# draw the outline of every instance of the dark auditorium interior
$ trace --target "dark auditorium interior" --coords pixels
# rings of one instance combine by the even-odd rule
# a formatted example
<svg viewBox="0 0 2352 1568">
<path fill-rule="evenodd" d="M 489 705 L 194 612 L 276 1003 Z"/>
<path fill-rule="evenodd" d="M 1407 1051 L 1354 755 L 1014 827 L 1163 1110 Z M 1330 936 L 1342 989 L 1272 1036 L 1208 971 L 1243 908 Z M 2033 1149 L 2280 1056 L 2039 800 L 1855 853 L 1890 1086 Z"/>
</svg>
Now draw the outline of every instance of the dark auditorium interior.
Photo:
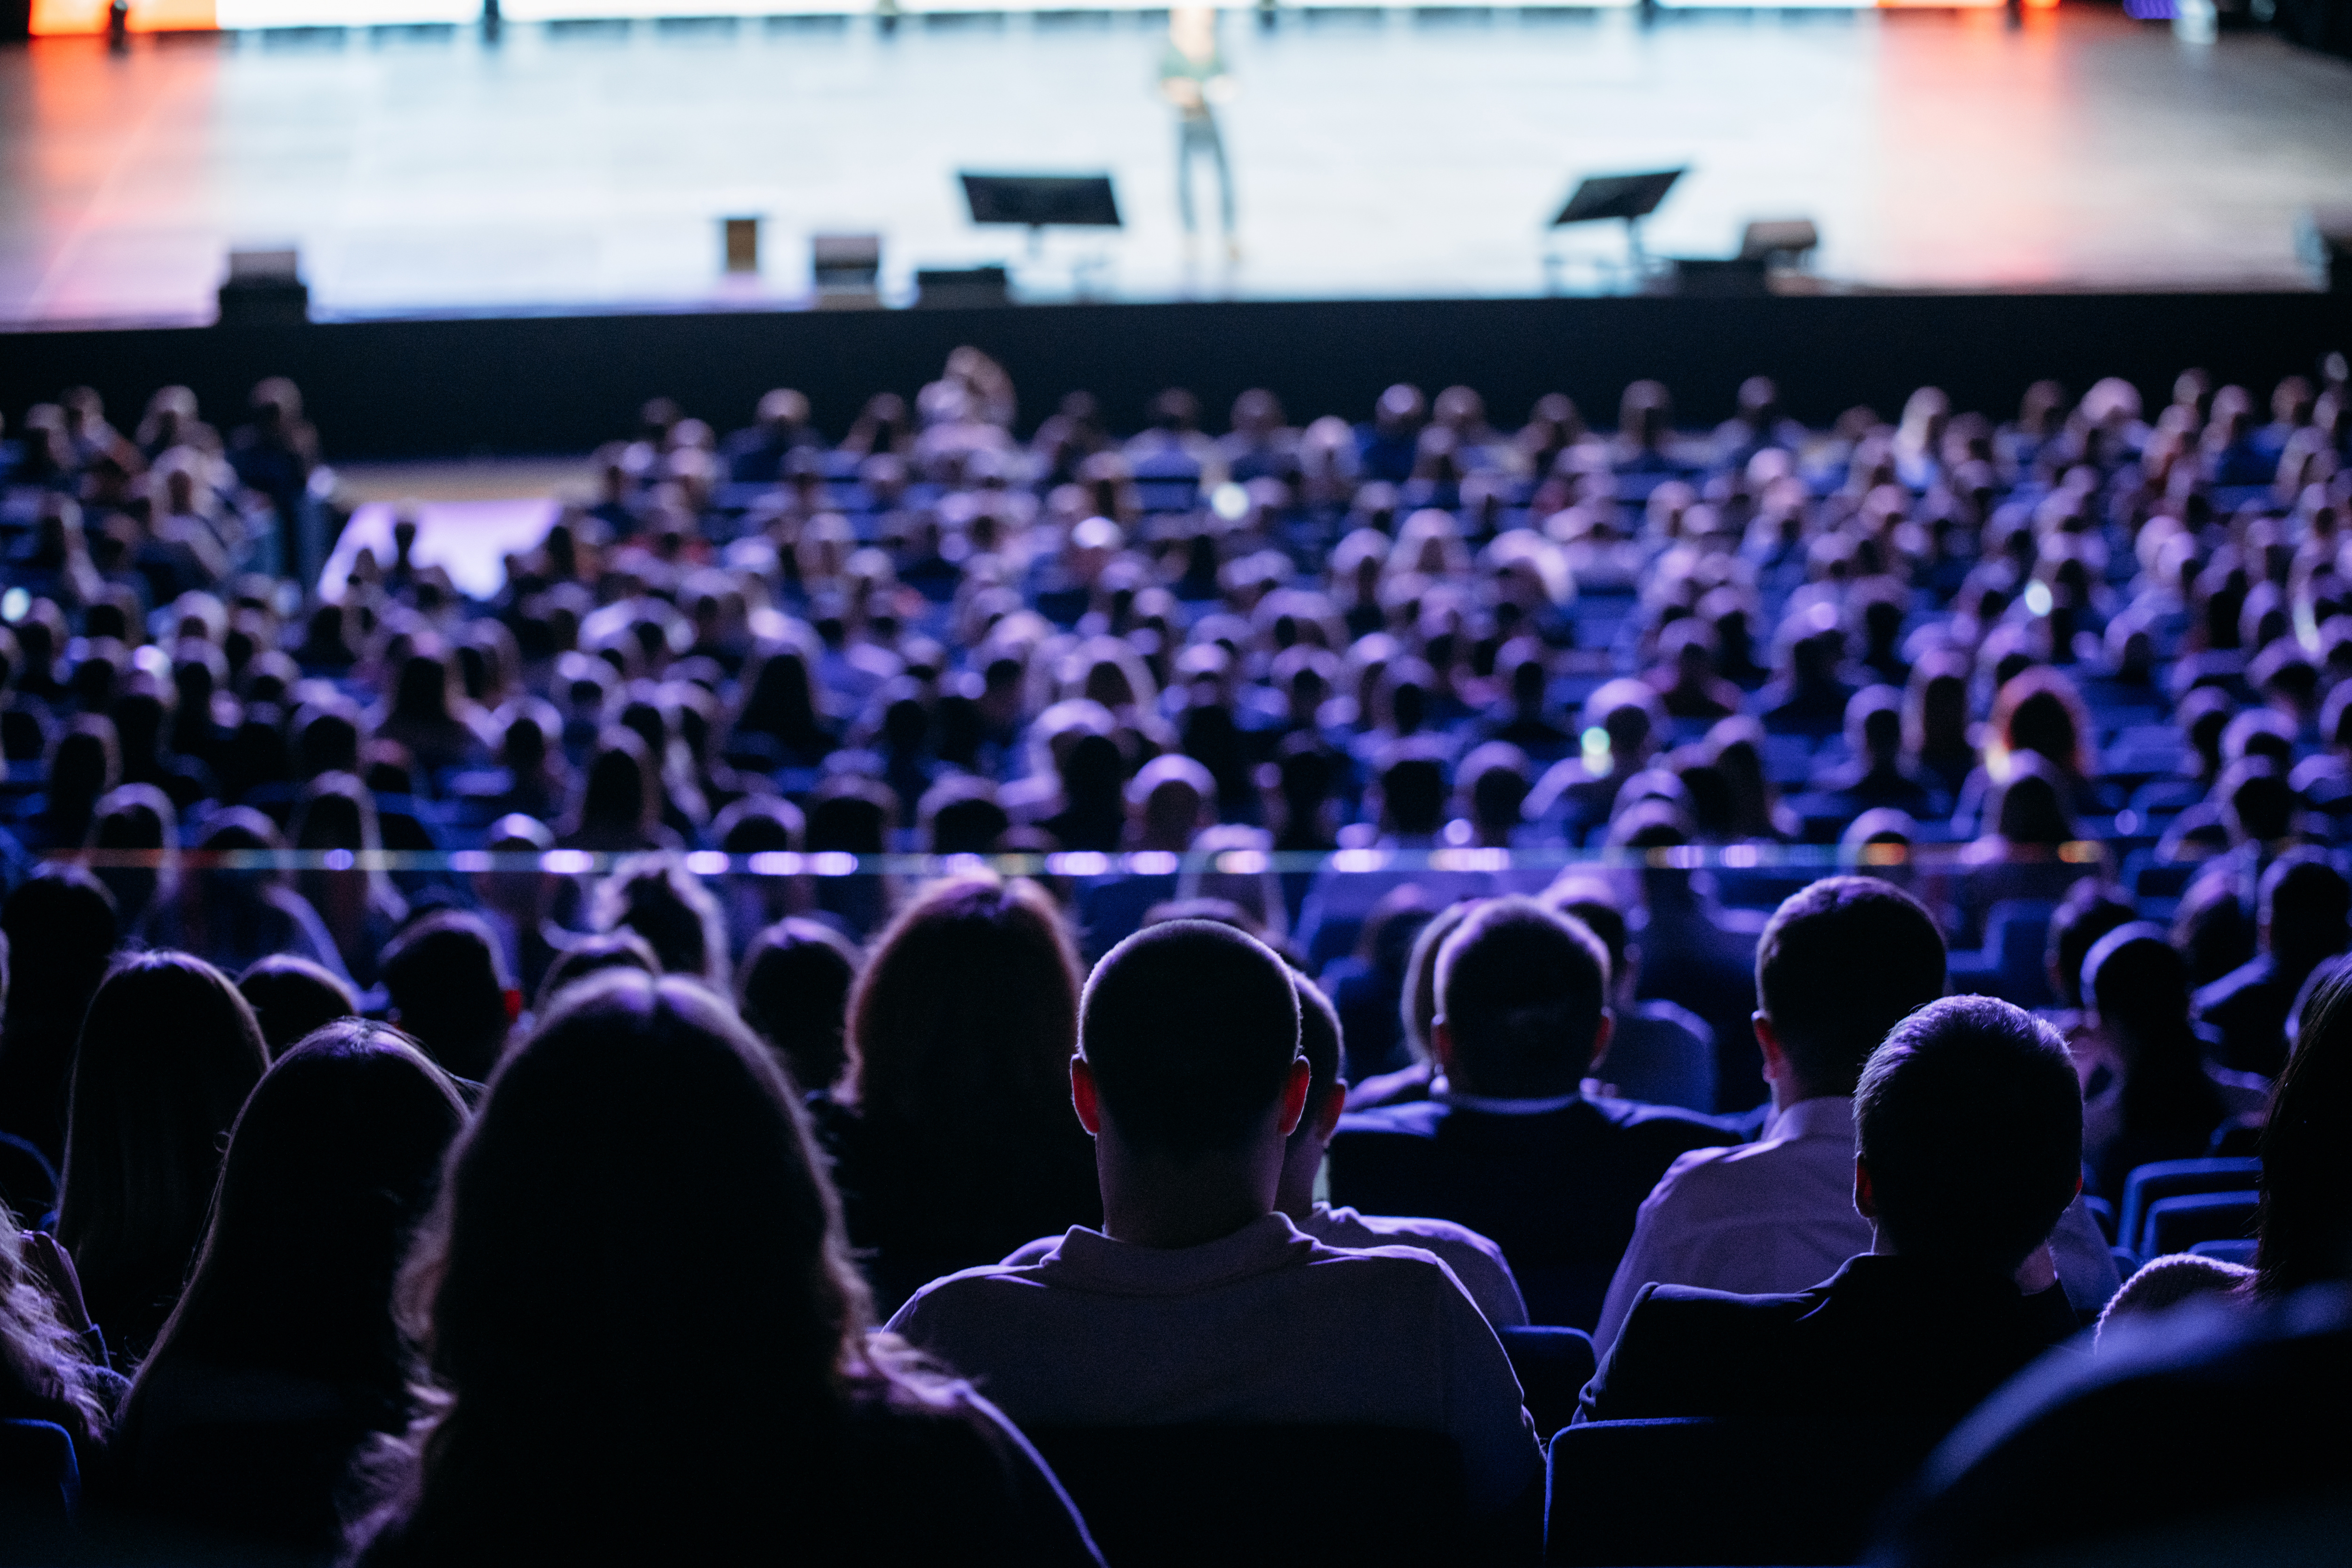
<svg viewBox="0 0 2352 1568">
<path fill-rule="evenodd" d="M 1893 1568 L 2338 1562 L 2351 1530 L 2352 934 L 2352 5 L 2344 0 L 1850 0 L 1073 7 L 982 0 L 0 0 L 0 1564 L 950 1563 Z"/>
</svg>

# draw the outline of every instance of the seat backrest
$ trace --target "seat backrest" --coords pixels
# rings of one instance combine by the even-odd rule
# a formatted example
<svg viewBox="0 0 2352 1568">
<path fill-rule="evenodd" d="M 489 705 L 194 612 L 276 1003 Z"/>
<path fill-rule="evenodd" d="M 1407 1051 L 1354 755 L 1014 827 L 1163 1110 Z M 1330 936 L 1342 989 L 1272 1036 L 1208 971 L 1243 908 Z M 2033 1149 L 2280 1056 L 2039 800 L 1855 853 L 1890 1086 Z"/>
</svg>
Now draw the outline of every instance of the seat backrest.
<svg viewBox="0 0 2352 1568">
<path fill-rule="evenodd" d="M 2190 1254 L 2240 1266 L 2252 1267 L 2255 1265 L 2259 1243 L 2253 1238 L 2226 1238 L 2200 1241 L 2187 1248 Z"/>
<path fill-rule="evenodd" d="M 0 1542 L 20 1538 L 18 1532 L 49 1532 L 70 1524 L 79 1507 L 81 1479 L 71 1437 L 62 1426 L 42 1420 L 0 1419 Z"/>
<path fill-rule="evenodd" d="M 2197 1192 L 2245 1190 L 2257 1186 L 2261 1167 L 2258 1158 L 2200 1158 L 2150 1163 L 2135 1168 L 2126 1179 L 2116 1238 L 2126 1246 L 2142 1246 L 2147 1206 L 2164 1197 Z"/>
<path fill-rule="evenodd" d="M 1450 1561 L 1468 1536 L 1463 1462 L 1456 1445 L 1444 1434 L 1354 1424 L 1195 1424 L 1133 1427 L 1031 1426 L 1024 1429 L 1083 1514 L 1109 1568 L 1171 1568 L 1212 1563 L 1290 1568 L 1307 1561 L 1405 1565 Z"/>
<path fill-rule="evenodd" d="M 2200 1241 L 2244 1238 L 2252 1231 L 2259 1198 L 2253 1191 L 2231 1192 L 2225 1191 L 2180 1194 L 2158 1199 L 2148 1206 L 2141 1241 L 2141 1256 L 2151 1258 L 2187 1250 L 2190 1245 Z"/>
<path fill-rule="evenodd" d="M 1884 1423 L 1763 1422 L 1689 1418 L 1604 1422 L 1570 1427 L 1556 1436 L 1549 1454 L 1544 1561 L 1584 1565 L 1824 1564 L 1854 1562 L 1867 1544 L 1875 1514 L 1885 1499 L 1914 1472 L 1939 1434 L 1888 1428 Z"/>
<path fill-rule="evenodd" d="M 1546 1437 L 1570 1424 L 1583 1387 L 1596 1370 L 1596 1351 L 1589 1333 L 1570 1327 L 1519 1326 L 1498 1329 L 1497 1333 L 1520 1384 L 1526 1407 L 1536 1422 L 1538 1434 Z"/>
</svg>

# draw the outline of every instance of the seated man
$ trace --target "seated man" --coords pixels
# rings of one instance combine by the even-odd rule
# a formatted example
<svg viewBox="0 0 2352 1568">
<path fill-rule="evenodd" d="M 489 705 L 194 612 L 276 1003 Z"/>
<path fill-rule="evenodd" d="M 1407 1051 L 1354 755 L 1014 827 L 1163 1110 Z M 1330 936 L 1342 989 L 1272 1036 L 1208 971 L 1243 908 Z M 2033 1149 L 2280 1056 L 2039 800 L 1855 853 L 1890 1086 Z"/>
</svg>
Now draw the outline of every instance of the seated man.
<svg viewBox="0 0 2352 1568">
<path fill-rule="evenodd" d="M 1727 1128 L 1692 1112 L 1583 1096 L 1579 1086 L 1611 1035 L 1606 952 L 1586 927 L 1520 897 L 1478 905 L 1443 943 L 1436 963 L 1437 1014 L 1430 1037 L 1442 1078 L 1427 1101 L 1391 1106 L 1342 1117 L 1331 1145 L 1332 1198 L 1374 1213 L 1427 1215 L 1453 1220 L 1500 1243 L 1537 1323 L 1591 1327 L 1643 1199 L 1675 1157 L 1688 1149 L 1736 1141 Z"/>
<path fill-rule="evenodd" d="M 1312 1072 L 1306 1110 L 1287 1140 L 1276 1205 L 1301 1233 L 1333 1248 L 1361 1249 L 1391 1246 L 1414 1247 L 1429 1253 L 1449 1268 L 1491 1325 L 1498 1329 L 1527 1324 L 1527 1309 L 1499 1246 L 1473 1231 L 1444 1220 L 1358 1214 L 1353 1208 L 1335 1208 L 1313 1196 L 1317 1177 L 1347 1098 L 1349 1084 L 1340 1072 L 1340 1026 L 1337 1009 L 1314 983 L 1294 975 L 1300 1005 L 1300 1048 Z M 1009 1266 L 1039 1262 L 1061 1244 L 1059 1237 L 1045 1237 L 1027 1245 L 1003 1260 Z"/>
<path fill-rule="evenodd" d="M 1937 1001 L 1904 1020 L 1871 1057 L 1855 1092 L 1854 1206 L 1874 1226 L 1874 1247 L 1810 1289 L 1790 1294 L 1743 1295 L 1676 1285 L 1643 1286 L 1613 1347 L 1581 1396 L 1577 1421 L 1683 1416 L 1865 1419 L 1885 1441 L 1927 1446 L 2026 1363 L 2074 1331 L 2075 1321 L 2057 1283 L 2047 1238 L 2081 1185 L 2082 1106 L 2071 1060 L 2054 1029 L 2005 1002 L 1971 995 Z"/>
<path fill-rule="evenodd" d="M 1507 1516 L 1539 1473 L 1540 1458 L 1515 1376 L 1493 1332 L 1451 1274 L 1426 1253 L 1402 1248 L 1338 1251 L 1304 1236 L 1276 1206 L 1287 1145 L 1311 1094 L 1312 1069 L 1299 1055 L 1299 999 L 1285 965 L 1263 944 L 1223 924 L 1180 920 L 1147 929 L 1119 944 L 1097 964 L 1085 990 L 1071 1082 L 1077 1114 L 1095 1142 L 1106 1216 L 1103 1232 L 1075 1226 L 1035 1264 L 971 1268 L 925 1286 L 893 1317 L 888 1329 L 981 1382 L 992 1400 L 1022 1425 L 1145 1426 L 1202 1422 L 1366 1423 L 1444 1433 L 1460 1447 L 1474 1516 Z"/>
<path fill-rule="evenodd" d="M 1801 1290 L 1871 1246 L 1871 1226 L 1853 1205 L 1853 1088 L 1870 1054 L 1906 1016 L 1942 996 L 1946 983 L 1946 945 L 1929 912 L 1905 892 L 1874 878 L 1822 879 L 1787 899 L 1773 914 L 1758 946 L 1754 1032 L 1772 1096 L 1772 1115 L 1759 1142 L 1731 1149 L 1700 1149 L 1679 1157 L 1645 1201 L 1601 1312 L 1594 1342 L 1604 1354 L 1643 1287 L 1654 1282 L 1744 1293 Z M 2077 1205 L 2063 1221 L 2057 1247 L 2061 1277 L 2078 1312 L 2095 1312 L 2116 1286 L 2113 1258 L 2093 1219 Z"/>
</svg>

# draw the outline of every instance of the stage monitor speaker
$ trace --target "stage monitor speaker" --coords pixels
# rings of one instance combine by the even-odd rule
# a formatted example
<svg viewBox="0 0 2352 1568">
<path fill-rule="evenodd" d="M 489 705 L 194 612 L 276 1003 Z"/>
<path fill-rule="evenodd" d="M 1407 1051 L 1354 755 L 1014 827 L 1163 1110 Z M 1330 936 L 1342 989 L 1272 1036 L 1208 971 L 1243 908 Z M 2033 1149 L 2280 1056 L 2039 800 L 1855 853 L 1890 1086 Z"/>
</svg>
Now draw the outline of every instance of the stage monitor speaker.
<svg viewBox="0 0 2352 1568">
<path fill-rule="evenodd" d="M 1003 307 L 1011 303 L 1008 271 L 1002 265 L 965 268 L 917 270 L 917 307 L 938 308 Z"/>
<path fill-rule="evenodd" d="M 2328 292 L 2338 295 L 2352 295 L 2352 208 L 2319 209 L 2307 215 L 2305 237 L 2306 255 Z"/>
<path fill-rule="evenodd" d="M 299 276 L 299 252 L 292 247 L 230 251 L 227 274 L 218 291 L 218 323 L 225 326 L 275 326 L 304 324 L 309 320 L 307 288 Z"/>
<path fill-rule="evenodd" d="M 966 172 L 959 174 L 973 225 L 1015 225 L 1038 229 L 1048 226 L 1123 226 L 1109 174 L 1069 176 L 983 174 Z"/>
<path fill-rule="evenodd" d="M 811 236 L 811 271 L 819 306 L 830 308 L 877 307 L 880 302 L 878 285 L 882 243 L 880 236 L 873 234 L 819 234 Z"/>
<path fill-rule="evenodd" d="M 1748 261 L 1797 263 L 1820 246 L 1819 231 L 1811 220 L 1804 218 L 1752 221 L 1745 226 L 1738 258 Z"/>
</svg>

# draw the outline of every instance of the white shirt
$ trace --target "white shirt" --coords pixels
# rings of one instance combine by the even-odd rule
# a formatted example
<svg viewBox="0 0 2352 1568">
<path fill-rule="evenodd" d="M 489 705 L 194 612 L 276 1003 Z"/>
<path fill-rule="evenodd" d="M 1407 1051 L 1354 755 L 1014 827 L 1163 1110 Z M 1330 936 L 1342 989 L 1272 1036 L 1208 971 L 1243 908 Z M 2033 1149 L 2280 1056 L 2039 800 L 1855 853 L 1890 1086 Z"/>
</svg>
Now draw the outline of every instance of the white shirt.
<svg viewBox="0 0 2352 1568">
<path fill-rule="evenodd" d="M 1605 1357 L 1643 1284 L 1653 1282 L 1689 1285 L 1744 1294 L 1802 1291 L 1834 1274 L 1848 1258 L 1872 1250 L 1874 1229 L 1853 1208 L 1855 1139 L 1851 1097 L 1824 1097 L 1795 1102 L 1775 1114 L 1760 1142 L 1744 1145 L 1689 1151 L 1677 1158 L 1639 1210 L 1634 1234 L 1614 1274 L 1593 1336 L 1597 1352 Z M 2119 1279 L 2104 1236 L 2079 1200 L 2071 1205 L 2050 1240 L 2069 1302 L 2079 1310 L 2094 1310 L 2114 1293 Z"/>
<path fill-rule="evenodd" d="M 1494 1332 L 1448 1269 L 1427 1254 L 1396 1247 L 1341 1251 L 1317 1241 L 1273 1213 L 1213 1243 L 1182 1249 L 1148 1249 L 1076 1226 L 1035 1264 L 971 1269 L 926 1285 L 896 1314 L 887 1327 L 970 1377 L 1019 1424 L 1127 1426 L 1209 1422 L 1363 1423 L 1444 1432 L 1461 1448 L 1473 1514 L 1490 1515 L 1519 1498 L 1541 1463 L 1517 1382 Z"/>
</svg>

